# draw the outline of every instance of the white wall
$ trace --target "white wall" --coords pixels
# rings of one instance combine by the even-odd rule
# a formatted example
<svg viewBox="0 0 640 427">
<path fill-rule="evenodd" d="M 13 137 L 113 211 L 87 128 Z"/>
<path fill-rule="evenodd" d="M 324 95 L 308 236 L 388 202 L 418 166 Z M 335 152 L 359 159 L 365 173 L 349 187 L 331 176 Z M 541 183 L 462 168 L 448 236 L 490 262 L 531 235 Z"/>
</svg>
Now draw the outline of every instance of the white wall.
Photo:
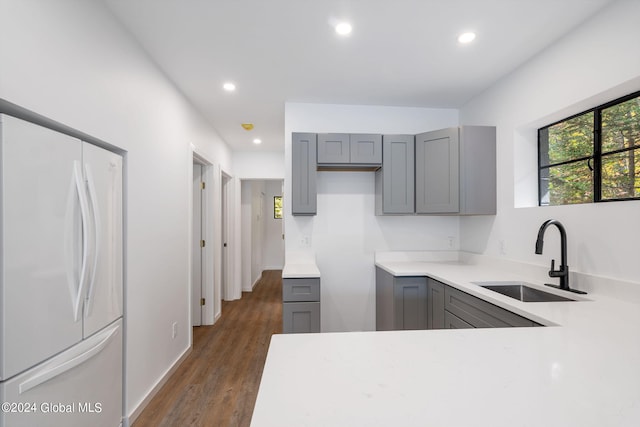
<svg viewBox="0 0 640 427">
<path fill-rule="evenodd" d="M 284 151 L 267 151 L 237 152 L 237 151 L 232 154 L 234 175 L 240 179 L 258 179 L 262 180 L 269 179 L 284 179 L 285 168 L 284 165 Z"/>
<path fill-rule="evenodd" d="M 458 248 L 459 222 L 458 217 L 416 216 L 379 217 L 374 215 L 374 172 L 318 172 L 318 184 L 317 215 L 312 217 L 292 216 L 290 204 L 285 205 L 285 243 L 287 251 L 315 252 L 321 276 L 321 330 L 329 331 L 375 330 L 375 307 L 374 252 L 385 250 L 445 250 Z M 291 192 L 291 132 L 323 132 L 411 134 L 458 125 L 458 110 L 441 109 L 287 103 L 285 107 L 285 199 Z M 310 241 L 309 248 L 302 242 L 306 236 Z M 453 248 L 449 246 L 449 235 L 454 238 Z"/>
<path fill-rule="evenodd" d="M 190 267 L 189 252 L 189 219 L 191 142 L 219 167 L 231 168 L 231 154 L 219 136 L 195 111 L 113 19 L 101 2 L 64 0 L 0 0 L 0 97 L 127 150 L 126 238 L 126 413 L 131 414 L 169 368 L 190 347 L 189 288 Z M 171 324 L 178 321 L 178 336 L 171 340 Z"/>
<path fill-rule="evenodd" d="M 534 245 L 538 228 L 545 219 L 555 218 L 564 223 L 568 234 L 568 264 L 572 270 L 638 282 L 640 265 L 637 261 L 637 243 L 640 239 L 638 220 L 640 202 L 634 201 L 551 207 L 537 207 L 537 167 L 536 128 L 640 89 L 640 57 L 638 53 L 640 1 L 621 0 L 614 3 L 480 96 L 468 103 L 461 111 L 461 124 L 488 124 L 497 126 L 498 162 L 498 215 L 494 218 L 465 218 L 461 219 L 462 249 L 548 266 L 552 257 L 559 259 L 559 248 L 556 229 L 548 230 L 543 256 L 534 255 Z"/>
</svg>

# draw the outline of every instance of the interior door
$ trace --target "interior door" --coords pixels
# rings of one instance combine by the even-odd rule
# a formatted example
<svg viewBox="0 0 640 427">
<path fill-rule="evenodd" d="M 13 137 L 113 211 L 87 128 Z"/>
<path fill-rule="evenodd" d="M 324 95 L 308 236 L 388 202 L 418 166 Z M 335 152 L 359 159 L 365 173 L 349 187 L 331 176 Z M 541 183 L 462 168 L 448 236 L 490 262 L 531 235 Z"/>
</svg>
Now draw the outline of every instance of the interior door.
<svg viewBox="0 0 640 427">
<path fill-rule="evenodd" d="M 222 175 L 221 202 L 221 210 L 222 216 L 221 220 L 222 234 L 222 246 L 221 251 L 222 255 L 221 264 L 222 294 L 222 298 L 225 300 L 233 300 L 229 287 L 229 272 L 228 263 L 229 259 L 228 248 L 229 229 L 228 206 L 228 184 L 230 180 L 229 176 Z"/>
<path fill-rule="evenodd" d="M 123 312 L 123 255 L 122 250 L 123 240 L 122 217 L 122 156 L 87 143 L 83 143 L 83 153 L 84 175 L 89 207 L 89 232 L 92 236 L 88 250 L 89 277 L 86 290 L 84 310 L 85 314 L 84 333 L 85 338 L 106 326 L 121 316 Z"/>
<path fill-rule="evenodd" d="M 2 142 L 2 250 L 3 284 L 0 314 L 2 318 L 0 379 L 6 379 L 67 348 L 82 339 L 81 300 L 77 298 L 82 260 L 81 253 L 81 211 L 79 207 L 79 187 L 83 177 L 78 176 L 81 157 L 81 142 L 75 138 L 5 115 L 0 115 Z"/>
<path fill-rule="evenodd" d="M 192 209 L 193 213 L 192 262 L 192 281 L 191 285 L 192 299 L 191 309 L 192 317 L 192 326 L 200 326 L 202 323 L 202 309 L 201 300 L 203 296 L 202 290 L 203 266 L 203 255 L 204 249 L 201 242 L 205 241 L 203 234 L 202 219 L 202 213 L 203 205 L 202 201 L 203 191 L 202 187 L 203 177 L 203 169 L 202 165 L 193 163 L 193 205 Z"/>
</svg>

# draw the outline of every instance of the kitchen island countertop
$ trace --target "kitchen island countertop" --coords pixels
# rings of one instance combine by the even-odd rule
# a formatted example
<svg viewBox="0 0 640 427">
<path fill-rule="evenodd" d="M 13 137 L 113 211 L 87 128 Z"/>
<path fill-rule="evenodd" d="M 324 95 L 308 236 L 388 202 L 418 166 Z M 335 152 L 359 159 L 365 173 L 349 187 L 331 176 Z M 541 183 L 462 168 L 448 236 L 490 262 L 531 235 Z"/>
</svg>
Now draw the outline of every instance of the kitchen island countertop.
<svg viewBox="0 0 640 427">
<path fill-rule="evenodd" d="M 428 276 L 547 326 L 524 328 L 367 332 L 273 335 L 251 423 L 251 427 L 351 426 L 432 426 L 437 427 L 486 426 L 491 427 L 550 426 L 640 426 L 640 304 L 610 297 L 604 293 L 592 292 L 574 302 L 524 303 L 480 287 L 472 282 L 510 280 L 527 281 L 539 287 L 542 283 L 527 276 L 486 266 L 457 262 L 377 261 L 376 266 L 398 276 Z"/>
</svg>

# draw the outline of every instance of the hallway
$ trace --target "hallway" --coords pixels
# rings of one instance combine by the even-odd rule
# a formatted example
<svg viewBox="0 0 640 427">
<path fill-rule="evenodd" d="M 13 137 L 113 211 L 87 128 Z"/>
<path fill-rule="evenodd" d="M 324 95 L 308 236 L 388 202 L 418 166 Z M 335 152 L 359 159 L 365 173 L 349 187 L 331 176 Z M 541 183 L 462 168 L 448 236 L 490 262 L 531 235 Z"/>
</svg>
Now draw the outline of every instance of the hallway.
<svg viewBox="0 0 640 427">
<path fill-rule="evenodd" d="M 282 301 L 281 270 L 263 271 L 262 277 L 252 292 L 243 292 L 241 300 L 223 302 L 221 317 L 215 325 L 195 327 L 193 331 L 193 349 L 187 358 L 153 399 L 133 424 L 133 427 L 160 426 L 244 427 L 249 426 L 258 390 L 271 335 L 282 331 Z"/>
</svg>

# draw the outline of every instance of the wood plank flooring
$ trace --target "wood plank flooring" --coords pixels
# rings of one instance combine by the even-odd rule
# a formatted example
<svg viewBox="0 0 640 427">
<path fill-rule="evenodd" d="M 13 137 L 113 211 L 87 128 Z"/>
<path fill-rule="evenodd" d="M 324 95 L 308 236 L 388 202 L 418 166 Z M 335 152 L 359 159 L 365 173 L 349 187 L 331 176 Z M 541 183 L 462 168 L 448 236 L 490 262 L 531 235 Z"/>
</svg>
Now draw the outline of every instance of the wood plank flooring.
<svg viewBox="0 0 640 427">
<path fill-rule="evenodd" d="M 240 300 L 223 303 L 221 317 L 215 325 L 194 327 L 193 350 L 181 365 L 135 421 L 133 427 L 164 426 L 249 427 L 271 335 L 282 331 L 282 291 L 280 270 L 264 271 L 262 277 L 251 293 L 243 293 Z"/>
</svg>

